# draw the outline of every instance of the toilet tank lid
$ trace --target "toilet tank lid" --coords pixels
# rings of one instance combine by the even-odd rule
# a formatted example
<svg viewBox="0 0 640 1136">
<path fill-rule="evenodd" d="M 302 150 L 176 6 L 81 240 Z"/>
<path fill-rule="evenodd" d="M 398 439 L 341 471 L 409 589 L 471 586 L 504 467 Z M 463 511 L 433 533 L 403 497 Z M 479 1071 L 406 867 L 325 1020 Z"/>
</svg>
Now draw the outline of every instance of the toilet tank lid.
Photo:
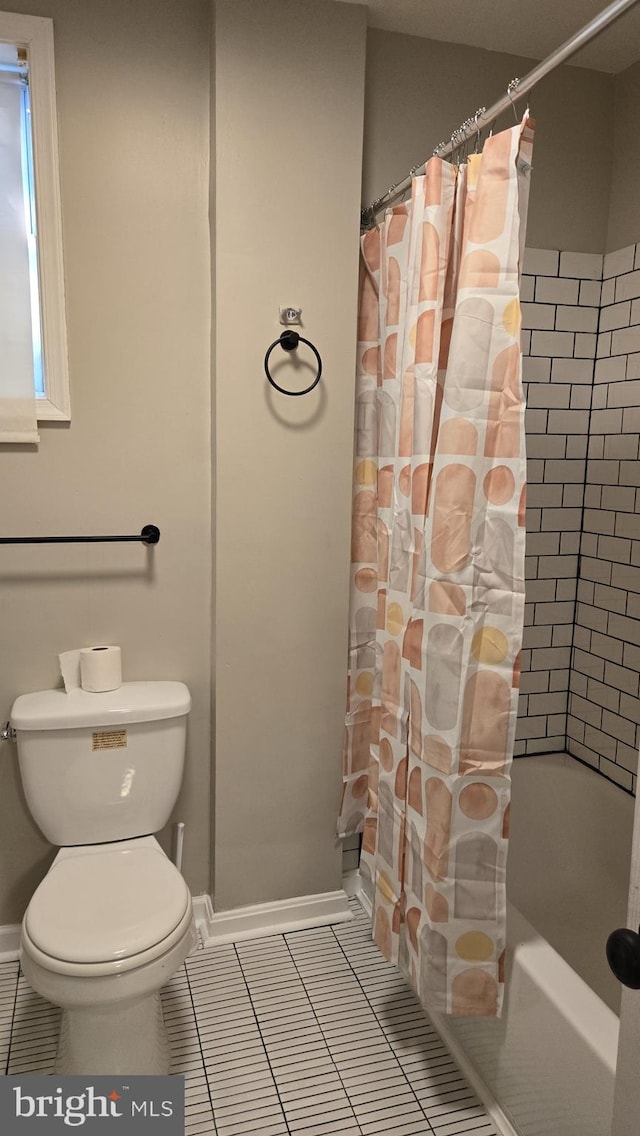
<svg viewBox="0 0 640 1136">
<path fill-rule="evenodd" d="M 14 729 L 39 731 L 97 726 L 116 726 L 120 724 L 156 721 L 187 715 L 191 707 L 191 695 L 185 684 L 174 681 L 125 682 L 116 690 L 100 693 L 93 693 L 78 689 L 67 694 L 64 690 L 47 690 L 21 695 L 15 701 L 11 710 L 10 721 Z"/>
</svg>

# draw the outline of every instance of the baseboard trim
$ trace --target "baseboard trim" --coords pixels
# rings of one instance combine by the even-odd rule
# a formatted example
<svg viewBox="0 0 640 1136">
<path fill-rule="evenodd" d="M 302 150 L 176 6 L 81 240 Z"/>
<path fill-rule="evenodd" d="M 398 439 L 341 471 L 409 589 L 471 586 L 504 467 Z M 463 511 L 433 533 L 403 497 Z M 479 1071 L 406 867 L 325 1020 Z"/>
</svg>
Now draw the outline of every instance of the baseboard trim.
<svg viewBox="0 0 640 1136">
<path fill-rule="evenodd" d="M 211 898 L 207 893 L 191 897 L 195 924 L 200 942 L 200 946 L 204 946 L 209 933 L 211 922 L 213 915 L 213 908 Z"/>
<path fill-rule="evenodd" d="M 363 908 L 369 917 L 372 918 L 372 905 L 371 898 L 366 889 L 362 875 L 359 869 L 355 869 L 348 872 L 343 875 L 343 888 L 349 898 L 357 898 Z"/>
<path fill-rule="evenodd" d="M 215 914 L 210 895 L 204 894 L 193 897 L 194 918 L 200 941 L 204 947 L 310 928 L 325 925 L 350 921 L 354 917 L 349 908 L 347 895 L 344 890 L 329 892 L 240 908 Z M 19 960 L 21 924 L 9 925 L 0 925 L 0 963 Z"/>
<path fill-rule="evenodd" d="M 209 895 L 194 897 L 194 914 L 197 928 L 204 946 L 207 947 L 349 921 L 354 917 L 349 908 L 347 894 L 342 890 L 248 906 L 221 912 L 214 912 Z"/>
<path fill-rule="evenodd" d="M 15 961 L 19 960 L 20 937 L 21 927 L 20 923 L 13 925 L 0 925 L 0 963 Z"/>
</svg>

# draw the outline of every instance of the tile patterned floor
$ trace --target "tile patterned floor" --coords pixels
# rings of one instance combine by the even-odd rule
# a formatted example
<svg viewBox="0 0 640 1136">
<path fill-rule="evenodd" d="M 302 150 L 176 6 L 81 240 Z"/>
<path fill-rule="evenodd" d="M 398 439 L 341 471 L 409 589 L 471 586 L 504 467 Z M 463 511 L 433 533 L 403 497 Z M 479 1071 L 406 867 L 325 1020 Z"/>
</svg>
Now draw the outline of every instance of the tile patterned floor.
<svg viewBox="0 0 640 1136">
<path fill-rule="evenodd" d="M 386 963 L 370 939 L 369 923 L 356 901 L 352 901 L 356 919 L 349 923 L 195 951 L 163 993 L 165 1018 L 171 1041 L 174 1073 L 185 1074 L 187 1136 L 477 1136 L 497 1136 L 496 1129 L 443 1045 L 402 976 Z M 53 1072 L 59 1012 L 30 990 L 16 963 L 0 964 L 0 1073 Z"/>
</svg>

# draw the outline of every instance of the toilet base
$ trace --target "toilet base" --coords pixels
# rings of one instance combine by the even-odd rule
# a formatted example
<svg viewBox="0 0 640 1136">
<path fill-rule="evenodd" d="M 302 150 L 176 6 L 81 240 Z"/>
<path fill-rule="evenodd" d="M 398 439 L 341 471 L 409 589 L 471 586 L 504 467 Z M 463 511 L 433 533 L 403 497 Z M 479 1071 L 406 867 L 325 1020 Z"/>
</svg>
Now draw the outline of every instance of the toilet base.
<svg viewBox="0 0 640 1136">
<path fill-rule="evenodd" d="M 152 994 L 137 1000 L 103 1006 L 76 1007 L 63 1010 L 55 1071 L 62 1075 L 143 1075 L 160 1075 L 169 1073 L 170 1051 L 159 994 Z"/>
</svg>

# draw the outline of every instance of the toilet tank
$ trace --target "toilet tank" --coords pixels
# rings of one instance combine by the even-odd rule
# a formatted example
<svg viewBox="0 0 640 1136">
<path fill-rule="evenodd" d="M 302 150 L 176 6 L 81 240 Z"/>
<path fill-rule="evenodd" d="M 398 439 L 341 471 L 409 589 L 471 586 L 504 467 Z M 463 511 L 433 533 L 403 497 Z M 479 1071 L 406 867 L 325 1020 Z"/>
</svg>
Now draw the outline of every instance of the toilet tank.
<svg viewBox="0 0 640 1136">
<path fill-rule="evenodd" d="M 98 693 L 52 690 L 18 696 L 11 710 L 11 724 L 16 732 L 20 773 L 27 803 L 36 823 L 50 842 L 62 846 L 98 843 L 152 834 L 160 830 L 169 818 L 180 789 L 185 753 L 187 716 L 192 705 L 189 690 L 183 683 L 170 681 L 128 682 L 112 692 Z"/>
</svg>

